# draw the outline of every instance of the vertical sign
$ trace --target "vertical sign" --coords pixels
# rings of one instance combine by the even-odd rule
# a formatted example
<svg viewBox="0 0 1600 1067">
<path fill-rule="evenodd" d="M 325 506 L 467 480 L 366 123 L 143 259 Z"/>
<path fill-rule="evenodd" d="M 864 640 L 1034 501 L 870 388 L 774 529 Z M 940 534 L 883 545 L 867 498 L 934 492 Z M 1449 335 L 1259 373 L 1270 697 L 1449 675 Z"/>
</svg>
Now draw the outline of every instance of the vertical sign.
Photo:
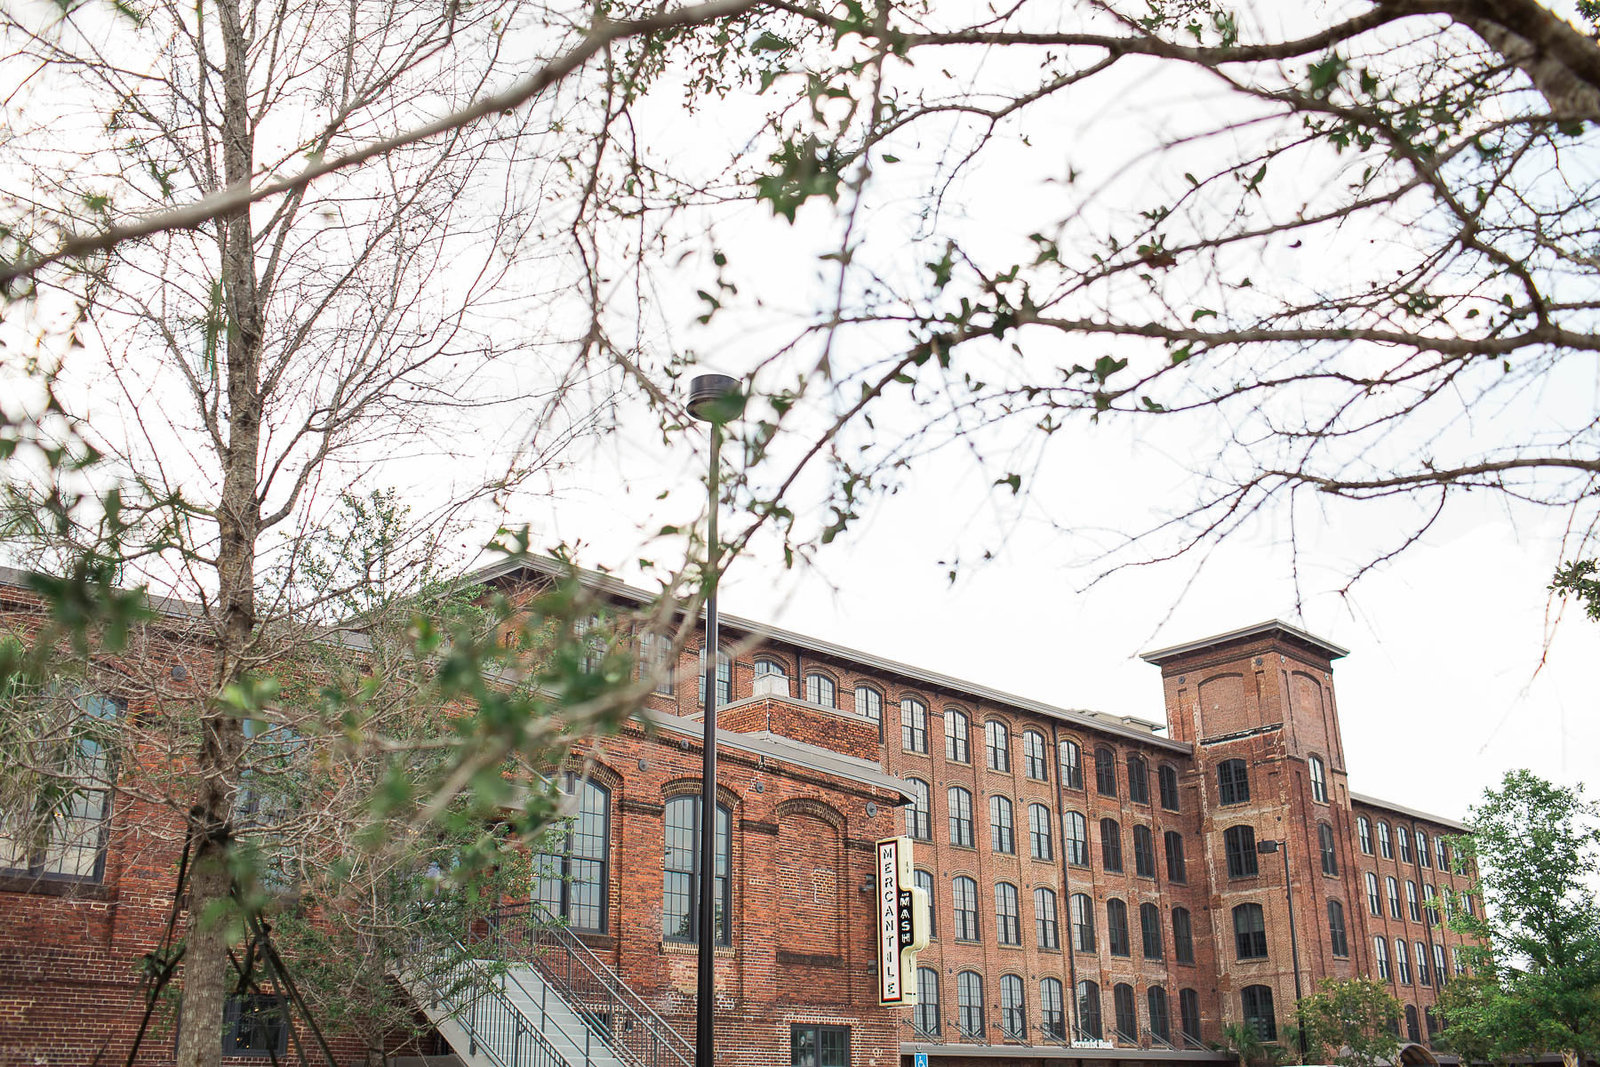
<svg viewBox="0 0 1600 1067">
<path fill-rule="evenodd" d="M 877 889 L 876 920 L 878 949 L 877 960 L 880 988 L 880 1004 L 886 1006 L 915 1006 L 917 1002 L 915 975 L 916 953 L 928 945 L 929 933 L 928 899 L 925 892 L 914 885 L 912 843 L 908 837 L 883 839 L 877 843 Z"/>
</svg>

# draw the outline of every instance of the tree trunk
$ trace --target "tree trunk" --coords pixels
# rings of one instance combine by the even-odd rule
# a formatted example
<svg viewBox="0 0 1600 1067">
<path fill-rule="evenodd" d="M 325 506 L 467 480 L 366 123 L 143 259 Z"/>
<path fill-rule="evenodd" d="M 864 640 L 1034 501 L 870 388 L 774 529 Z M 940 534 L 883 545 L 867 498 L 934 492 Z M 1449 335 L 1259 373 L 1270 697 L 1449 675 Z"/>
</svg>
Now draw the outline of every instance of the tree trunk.
<svg viewBox="0 0 1600 1067">
<path fill-rule="evenodd" d="M 217 663 L 210 703 L 202 710 L 195 770 L 200 785 L 189 817 L 194 866 L 189 889 L 182 1005 L 183 1026 L 176 1058 L 178 1067 L 218 1067 L 221 1059 L 221 1023 L 228 986 L 227 951 L 236 922 L 230 921 L 232 814 L 243 744 L 243 725 L 217 698 L 243 676 L 254 631 L 254 562 L 260 523 L 257 471 L 263 415 L 260 388 L 261 307 L 248 208 L 223 219 L 218 236 L 227 330 L 226 358 L 228 435 L 218 513 L 217 578 Z M 222 146 L 225 182 L 230 186 L 249 182 L 253 164 L 253 144 L 247 80 L 248 43 L 237 0 L 223 0 L 215 5 L 223 48 Z"/>
</svg>

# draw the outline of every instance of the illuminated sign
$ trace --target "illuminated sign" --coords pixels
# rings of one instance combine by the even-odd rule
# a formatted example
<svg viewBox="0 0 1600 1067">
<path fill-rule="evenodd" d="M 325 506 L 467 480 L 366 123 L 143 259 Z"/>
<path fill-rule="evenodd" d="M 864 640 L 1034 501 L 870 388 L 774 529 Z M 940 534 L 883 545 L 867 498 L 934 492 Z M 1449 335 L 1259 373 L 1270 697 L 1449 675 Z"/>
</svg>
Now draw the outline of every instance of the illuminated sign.
<svg viewBox="0 0 1600 1067">
<path fill-rule="evenodd" d="M 877 964 L 880 988 L 880 1006 L 915 1006 L 917 1002 L 915 975 L 917 953 L 928 945 L 929 933 L 929 903 L 925 892 L 914 885 L 911 839 L 898 836 L 877 842 L 877 871 L 875 881 L 877 892 L 876 920 L 878 945 Z"/>
</svg>

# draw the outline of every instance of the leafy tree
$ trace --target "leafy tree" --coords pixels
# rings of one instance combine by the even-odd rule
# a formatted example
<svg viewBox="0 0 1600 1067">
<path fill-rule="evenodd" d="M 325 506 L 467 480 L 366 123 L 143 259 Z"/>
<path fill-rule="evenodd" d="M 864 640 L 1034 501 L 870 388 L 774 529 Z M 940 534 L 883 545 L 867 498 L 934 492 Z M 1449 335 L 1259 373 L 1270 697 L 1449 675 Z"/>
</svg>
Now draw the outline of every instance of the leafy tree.
<svg viewBox="0 0 1600 1067">
<path fill-rule="evenodd" d="M 1457 854 L 1476 863 L 1478 878 L 1474 888 L 1483 904 L 1470 915 L 1460 899 L 1453 902 L 1450 926 L 1474 940 L 1459 950 L 1470 971 L 1447 986 L 1441 997 L 1446 1040 L 1465 1053 L 1497 1059 L 1559 1050 L 1569 1067 L 1600 1054 L 1600 907 L 1593 890 L 1600 878 L 1600 805 L 1584 798 L 1582 786 L 1559 787 L 1525 770 L 1512 771 L 1471 810 L 1469 834 L 1456 840 Z"/>
<path fill-rule="evenodd" d="M 1318 1062 L 1338 1064 L 1342 1067 L 1374 1067 L 1381 1063 L 1392 1063 L 1399 1046 L 1397 1023 L 1402 1006 L 1388 991 L 1386 984 L 1369 978 L 1323 979 L 1316 991 L 1300 1000 L 1298 1008 L 1302 1031 L 1309 1054 Z"/>
<path fill-rule="evenodd" d="M 1242 1022 L 1226 1022 L 1221 1028 L 1222 1041 L 1217 1046 L 1219 1050 L 1233 1053 L 1238 1059 L 1240 1067 L 1273 1067 L 1287 1059 L 1287 1053 L 1281 1044 L 1265 1042 L 1253 1026 Z"/>
</svg>

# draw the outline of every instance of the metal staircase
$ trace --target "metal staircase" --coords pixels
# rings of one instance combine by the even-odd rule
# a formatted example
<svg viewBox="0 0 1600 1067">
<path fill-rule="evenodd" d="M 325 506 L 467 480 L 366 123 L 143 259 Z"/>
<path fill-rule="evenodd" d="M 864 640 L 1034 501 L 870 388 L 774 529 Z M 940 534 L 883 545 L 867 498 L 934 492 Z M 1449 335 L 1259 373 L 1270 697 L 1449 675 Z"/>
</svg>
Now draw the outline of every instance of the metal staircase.
<svg viewBox="0 0 1600 1067">
<path fill-rule="evenodd" d="M 468 945 L 456 941 L 451 962 L 420 970 L 401 978 L 439 1032 L 469 1067 L 692 1067 L 693 1048 L 576 937 L 535 904 L 495 912 Z"/>
</svg>

